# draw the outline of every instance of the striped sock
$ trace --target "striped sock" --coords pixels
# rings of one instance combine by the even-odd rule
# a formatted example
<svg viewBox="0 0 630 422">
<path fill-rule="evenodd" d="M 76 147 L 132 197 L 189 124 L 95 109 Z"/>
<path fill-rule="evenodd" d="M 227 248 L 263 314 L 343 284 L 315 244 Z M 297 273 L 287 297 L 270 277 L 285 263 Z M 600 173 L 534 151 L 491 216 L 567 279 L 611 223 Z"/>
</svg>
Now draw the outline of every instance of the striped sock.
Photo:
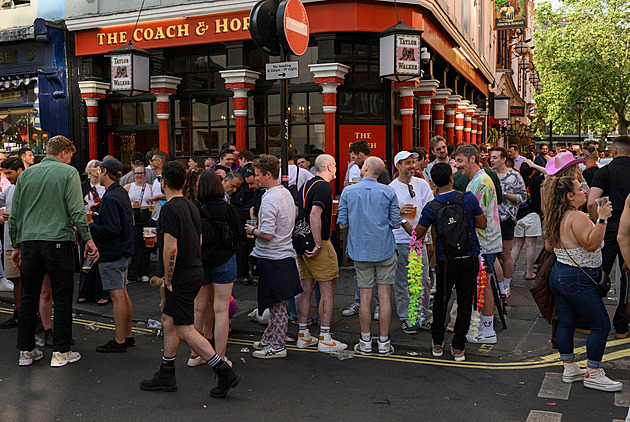
<svg viewBox="0 0 630 422">
<path fill-rule="evenodd" d="M 207 363 L 214 369 L 217 369 L 223 362 L 219 356 L 219 355 L 215 353 L 208 361 Z"/>
<path fill-rule="evenodd" d="M 175 362 L 176 356 L 170 357 L 163 356 L 162 361 L 162 365 L 166 367 L 173 367 L 175 366 Z"/>
</svg>

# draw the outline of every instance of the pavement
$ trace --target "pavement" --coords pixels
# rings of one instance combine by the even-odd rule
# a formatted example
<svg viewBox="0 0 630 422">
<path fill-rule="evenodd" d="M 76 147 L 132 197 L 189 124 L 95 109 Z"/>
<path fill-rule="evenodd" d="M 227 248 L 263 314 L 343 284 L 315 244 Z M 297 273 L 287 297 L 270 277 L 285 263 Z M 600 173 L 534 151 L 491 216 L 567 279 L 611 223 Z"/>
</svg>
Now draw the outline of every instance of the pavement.
<svg viewBox="0 0 630 422">
<path fill-rule="evenodd" d="M 514 362 L 535 360 L 555 352 L 551 347 L 551 327 L 541 316 L 531 296 L 529 289 L 534 281 L 525 281 L 524 250 L 516 267 L 507 309 L 507 329 L 502 329 L 499 320 L 495 317 L 495 327 L 498 337 L 498 343 L 494 345 L 467 344 L 466 351 L 468 357 L 476 356 L 498 362 Z M 334 337 L 353 346 L 357 341 L 360 331 L 358 314 L 348 317 L 343 317 L 340 312 L 354 302 L 353 268 L 341 268 L 340 276 L 336 282 L 335 309 L 331 330 Z M 257 287 L 236 282 L 233 289 L 233 296 L 237 302 L 238 309 L 232 320 L 232 336 L 259 339 L 265 327 L 252 320 L 247 314 L 257 307 Z M 133 319 L 137 327 L 146 327 L 149 320 L 160 320 L 160 289 L 145 283 L 139 282 L 128 285 L 127 289 L 134 308 Z M 390 333 L 393 347 L 398 351 L 402 351 L 421 356 L 430 356 L 431 338 L 429 331 L 421 329 L 414 336 L 403 333 L 393 305 Z M 93 316 L 112 321 L 112 305 L 99 306 L 94 303 L 76 304 L 77 285 L 74 308 L 77 316 Z M 13 303 L 12 293 L 0 292 L 0 302 Z M 576 333 L 576 347 L 585 347 L 586 335 Z M 289 324 L 288 336 L 296 339 L 298 330 L 297 325 Z M 614 312 L 615 301 L 604 299 L 611 317 Z M 630 342 L 630 338 L 612 343 L 620 347 L 627 346 Z M 378 334 L 378 322 L 372 321 L 372 335 Z M 312 297 L 311 315 L 315 315 L 315 301 Z M 452 333 L 447 332 L 445 342 L 448 347 Z M 316 335 L 319 328 L 311 326 L 311 333 Z M 614 341 L 614 333 L 608 338 Z M 538 248 L 542 247 L 540 240 Z"/>
</svg>

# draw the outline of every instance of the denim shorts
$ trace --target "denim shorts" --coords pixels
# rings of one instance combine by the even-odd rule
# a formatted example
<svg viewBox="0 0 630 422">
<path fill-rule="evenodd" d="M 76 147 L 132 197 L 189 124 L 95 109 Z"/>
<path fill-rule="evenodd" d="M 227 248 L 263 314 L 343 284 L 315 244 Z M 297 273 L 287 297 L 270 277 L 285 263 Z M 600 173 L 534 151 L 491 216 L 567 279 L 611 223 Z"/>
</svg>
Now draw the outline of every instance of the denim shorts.
<svg viewBox="0 0 630 422">
<path fill-rule="evenodd" d="M 130 261 L 131 258 L 123 257 L 116 261 L 110 262 L 99 262 L 98 269 L 100 273 L 103 289 L 104 290 L 124 289 L 127 278 L 127 272 Z"/>
<path fill-rule="evenodd" d="M 204 280 L 202 285 L 219 284 L 227 284 L 235 282 L 237 278 L 237 268 L 236 255 L 234 254 L 227 262 L 217 267 L 213 268 L 204 268 Z"/>
</svg>

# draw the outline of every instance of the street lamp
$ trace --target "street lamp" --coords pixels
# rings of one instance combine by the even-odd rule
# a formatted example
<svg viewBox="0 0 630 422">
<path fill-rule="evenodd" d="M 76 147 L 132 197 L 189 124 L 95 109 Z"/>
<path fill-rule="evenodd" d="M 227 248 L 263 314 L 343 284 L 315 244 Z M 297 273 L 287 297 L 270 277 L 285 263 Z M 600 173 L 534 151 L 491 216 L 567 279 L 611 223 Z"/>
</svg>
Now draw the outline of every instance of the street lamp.
<svg viewBox="0 0 630 422">
<path fill-rule="evenodd" d="M 131 42 L 110 52 L 111 68 L 111 90 L 116 93 L 131 96 L 150 92 L 150 55 L 147 51 L 135 46 Z"/>
<path fill-rule="evenodd" d="M 582 144 L 581 143 L 581 113 L 584 102 L 580 99 L 578 99 L 578 101 L 576 103 L 578 111 L 578 143 Z"/>
<path fill-rule="evenodd" d="M 428 51 L 423 51 L 421 47 L 421 36 L 423 31 L 410 26 L 406 25 L 399 21 L 399 23 L 385 30 L 379 34 L 379 76 L 396 81 L 403 81 L 415 78 L 421 76 L 421 59 L 428 61 Z"/>
<path fill-rule="evenodd" d="M 495 120 L 508 120 L 510 116 L 510 97 L 502 93 L 494 97 L 494 107 L 493 116 Z M 501 129 L 503 133 L 503 142 L 505 142 L 505 135 L 506 127 L 501 124 Z"/>
</svg>

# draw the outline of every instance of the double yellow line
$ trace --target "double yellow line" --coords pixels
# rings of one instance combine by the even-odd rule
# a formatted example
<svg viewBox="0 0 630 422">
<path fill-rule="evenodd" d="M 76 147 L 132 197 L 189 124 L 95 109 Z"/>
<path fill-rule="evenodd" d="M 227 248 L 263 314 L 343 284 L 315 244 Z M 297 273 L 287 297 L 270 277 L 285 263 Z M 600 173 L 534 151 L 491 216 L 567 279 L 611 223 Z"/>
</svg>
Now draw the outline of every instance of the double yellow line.
<svg viewBox="0 0 630 422">
<path fill-rule="evenodd" d="M 391 355 L 383 358 L 377 355 L 366 356 L 356 353 L 355 358 L 382 360 L 413 364 L 474 369 L 507 370 L 517 370 L 541 368 L 557 366 L 562 364 L 559 360 L 559 354 L 555 352 L 532 360 L 517 362 L 476 362 L 472 361 L 458 362 L 452 361 L 447 357 L 441 359 L 406 355 Z M 100 329 L 112 330 L 116 329 L 113 324 L 80 319 L 75 317 L 73 321 L 76 325 L 90 326 Z M 630 347 L 625 348 L 608 353 L 603 356 L 603 362 L 630 357 Z M 618 339 L 607 342 L 606 347 L 613 348 L 630 344 L 630 338 Z M 253 341 L 240 339 L 229 339 L 230 344 L 245 346 L 251 348 Z M 149 328 L 133 327 L 132 331 L 137 334 L 149 335 L 156 331 Z M 287 349 L 296 352 L 318 353 L 317 349 L 299 349 L 294 345 L 286 345 Z M 586 353 L 586 347 L 582 346 L 574 350 L 575 355 L 582 355 Z M 0 313 L 13 313 L 11 309 L 0 307 Z M 583 366 L 587 363 L 585 359 L 577 362 Z"/>
</svg>

